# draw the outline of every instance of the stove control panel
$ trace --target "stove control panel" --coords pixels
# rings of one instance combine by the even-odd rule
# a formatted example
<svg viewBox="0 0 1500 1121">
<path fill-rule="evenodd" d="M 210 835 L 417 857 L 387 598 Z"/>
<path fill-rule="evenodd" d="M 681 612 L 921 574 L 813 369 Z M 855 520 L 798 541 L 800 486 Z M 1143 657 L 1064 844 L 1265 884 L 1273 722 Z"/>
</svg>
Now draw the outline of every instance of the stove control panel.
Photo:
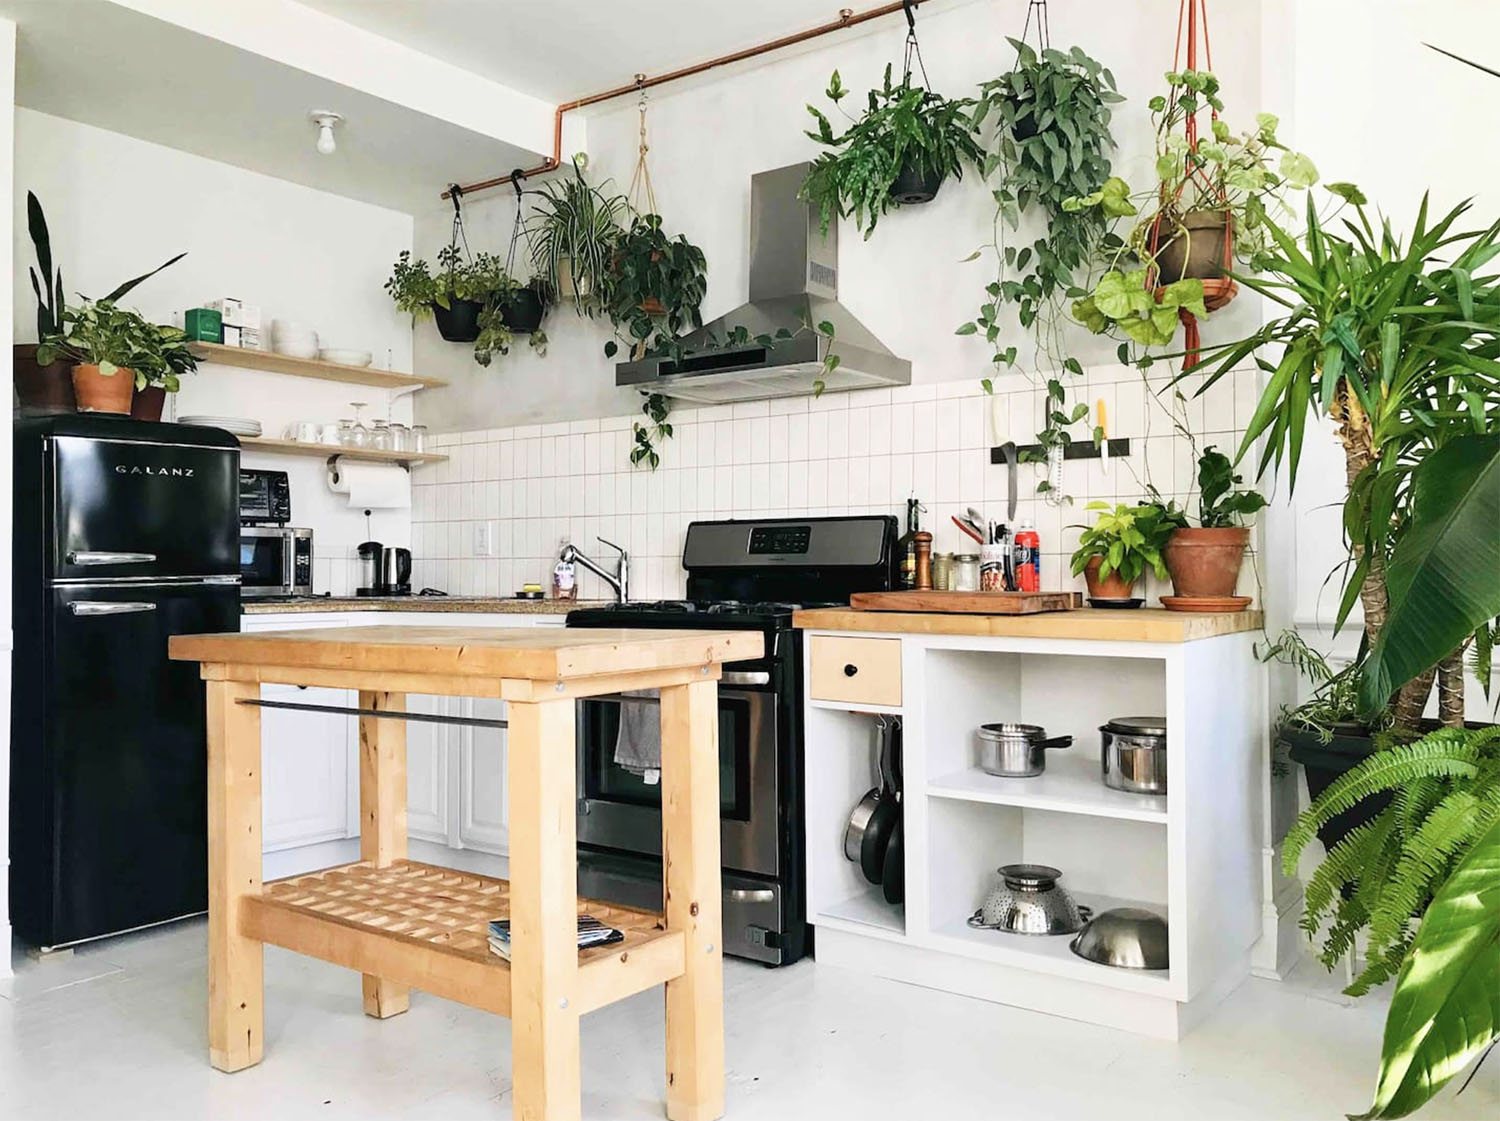
<svg viewBox="0 0 1500 1121">
<path fill-rule="evenodd" d="M 798 555 L 807 553 L 811 536 L 811 526 L 804 525 L 764 525 L 755 527 L 750 534 L 748 551 L 750 555 L 767 555 L 771 554 Z"/>
</svg>

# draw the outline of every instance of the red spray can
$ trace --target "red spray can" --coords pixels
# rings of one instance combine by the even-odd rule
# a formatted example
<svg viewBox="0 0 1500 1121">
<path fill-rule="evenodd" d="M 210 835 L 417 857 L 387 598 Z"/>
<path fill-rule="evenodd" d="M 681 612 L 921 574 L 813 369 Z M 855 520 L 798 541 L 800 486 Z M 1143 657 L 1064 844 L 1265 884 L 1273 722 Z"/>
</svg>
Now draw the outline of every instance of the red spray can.
<svg viewBox="0 0 1500 1121">
<path fill-rule="evenodd" d="M 1014 538 L 1015 578 L 1017 590 L 1023 592 L 1040 592 L 1040 539 L 1030 519 L 1023 521 Z"/>
</svg>

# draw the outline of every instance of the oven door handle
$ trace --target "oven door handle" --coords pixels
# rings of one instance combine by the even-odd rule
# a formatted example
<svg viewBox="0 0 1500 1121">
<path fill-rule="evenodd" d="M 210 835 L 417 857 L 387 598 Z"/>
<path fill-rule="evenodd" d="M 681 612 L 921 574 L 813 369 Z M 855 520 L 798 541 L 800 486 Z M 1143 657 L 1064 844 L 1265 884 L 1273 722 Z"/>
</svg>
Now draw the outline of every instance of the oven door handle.
<svg viewBox="0 0 1500 1121">
<path fill-rule="evenodd" d="M 730 686 L 762 686 L 770 684 L 771 676 L 768 671 L 744 671 L 724 670 L 720 679 L 721 685 Z"/>
<path fill-rule="evenodd" d="M 775 890 L 768 888 L 753 889 L 737 888 L 724 888 L 721 896 L 725 902 L 736 903 L 773 903 L 776 897 Z"/>
</svg>

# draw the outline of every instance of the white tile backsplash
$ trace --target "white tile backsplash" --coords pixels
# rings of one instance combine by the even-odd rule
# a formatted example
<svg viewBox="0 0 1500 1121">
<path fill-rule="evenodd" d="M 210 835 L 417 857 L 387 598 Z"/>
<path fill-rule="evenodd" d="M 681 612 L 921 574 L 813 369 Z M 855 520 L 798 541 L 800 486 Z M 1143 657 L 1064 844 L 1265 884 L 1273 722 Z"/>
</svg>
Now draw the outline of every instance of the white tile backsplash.
<svg viewBox="0 0 1500 1121">
<path fill-rule="evenodd" d="M 626 547 L 632 555 L 633 595 L 644 599 L 683 595 L 680 555 L 687 526 L 694 519 L 858 513 L 903 514 L 905 499 L 914 492 L 929 509 L 923 520 L 939 551 L 963 551 L 970 544 L 949 518 L 970 504 L 1003 521 L 1008 485 L 1006 467 L 989 463 L 992 439 L 1032 442 L 1045 395 L 1023 376 L 1007 374 L 988 398 L 975 380 L 674 411 L 674 438 L 657 443 L 662 465 L 654 472 L 628 464 L 633 415 L 435 436 L 434 444 L 453 458 L 415 470 L 412 516 L 418 583 L 470 594 L 511 594 L 526 582 L 550 583 L 551 566 L 564 539 L 606 563 L 610 552 L 594 540 L 601 535 Z M 1185 418 L 1201 445 L 1215 443 L 1232 455 L 1255 400 L 1256 371 L 1240 370 L 1200 396 L 1174 401 L 1165 370 L 1146 384 L 1133 369 L 1106 366 L 1069 385 L 1077 400 L 1105 400 L 1111 436 L 1132 438 L 1132 455 L 1105 467 L 1095 460 L 1068 462 L 1063 480 L 1074 504 L 1052 507 L 1034 493 L 1041 466 L 1020 465 L 1017 519 L 1034 518 L 1042 539 L 1044 580 L 1049 586 L 1082 586 L 1066 569 L 1089 500 L 1137 500 L 1148 482 L 1186 502 L 1193 486 L 1194 463 L 1186 442 L 1173 430 L 1172 413 Z M 475 524 L 492 522 L 496 557 L 475 557 Z M 581 595 L 607 596 L 602 581 L 583 571 Z"/>
</svg>

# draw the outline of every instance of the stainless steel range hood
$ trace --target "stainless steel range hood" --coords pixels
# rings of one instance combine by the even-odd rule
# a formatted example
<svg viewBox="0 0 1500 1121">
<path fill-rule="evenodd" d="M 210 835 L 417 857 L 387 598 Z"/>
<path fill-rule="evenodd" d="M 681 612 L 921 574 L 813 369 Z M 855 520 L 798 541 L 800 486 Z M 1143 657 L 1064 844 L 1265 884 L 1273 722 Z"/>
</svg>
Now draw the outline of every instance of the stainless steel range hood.
<svg viewBox="0 0 1500 1121">
<path fill-rule="evenodd" d="M 810 165 L 805 162 L 751 176 L 751 203 L 749 301 L 686 337 L 681 357 L 649 357 L 617 364 L 616 384 L 693 402 L 720 403 L 812 394 L 821 378 L 826 393 L 911 383 L 911 362 L 896 356 L 837 300 L 837 225 L 821 234 L 815 209 L 796 196 Z M 742 328 L 754 342 L 721 345 Z M 825 361 L 830 351 L 839 357 L 838 367 L 825 375 Z M 835 328 L 832 341 L 815 329 L 824 321 Z M 774 338 L 780 332 L 791 334 L 789 338 Z"/>
</svg>

